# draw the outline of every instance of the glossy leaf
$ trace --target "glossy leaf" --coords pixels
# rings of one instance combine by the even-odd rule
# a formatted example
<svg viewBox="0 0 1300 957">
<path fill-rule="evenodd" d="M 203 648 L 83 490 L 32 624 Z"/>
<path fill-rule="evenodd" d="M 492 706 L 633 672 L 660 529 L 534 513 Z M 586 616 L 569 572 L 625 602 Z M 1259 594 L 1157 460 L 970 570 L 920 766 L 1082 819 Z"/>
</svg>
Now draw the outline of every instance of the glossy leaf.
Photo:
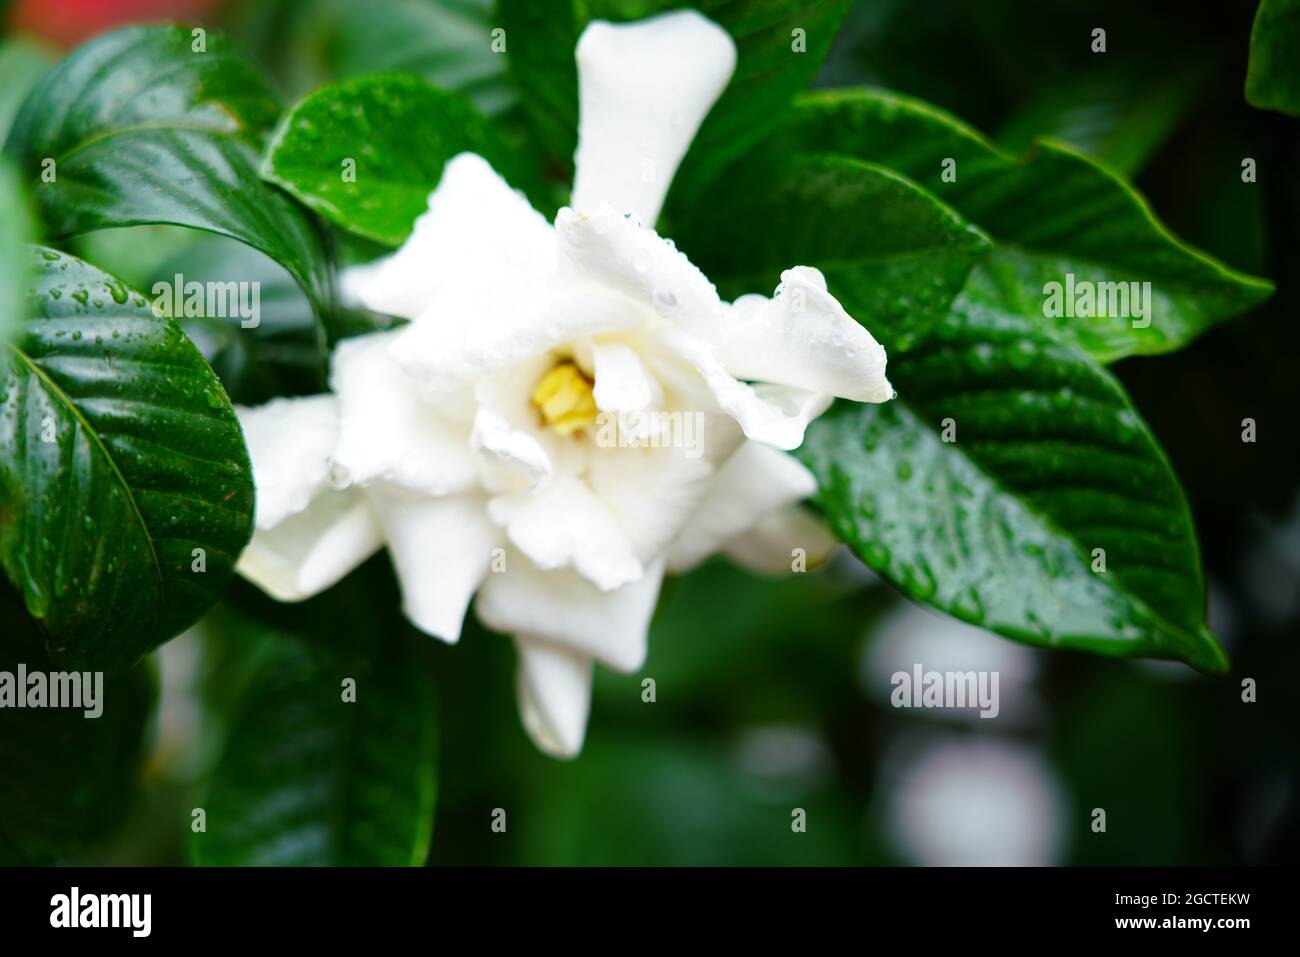
<svg viewBox="0 0 1300 957">
<path fill-rule="evenodd" d="M 523 185 L 508 154 L 497 144 L 485 121 L 463 97 L 436 89 L 417 77 L 395 74 L 358 79 L 317 91 L 298 104 L 285 118 L 268 149 L 262 171 L 264 176 L 340 227 L 389 246 L 401 245 L 417 216 L 427 208 L 428 195 L 438 184 L 446 161 L 464 150 L 481 154 L 518 187 Z"/>
<path fill-rule="evenodd" d="M 170 320 L 156 316 L 144 298 L 93 266 L 52 250 L 41 250 L 34 258 L 31 320 L 0 363 L 0 470 L 12 492 L 0 515 L 0 553 L 6 573 L 22 592 L 28 612 L 40 621 L 50 651 L 61 664 L 102 669 L 124 668 L 195 621 L 221 595 L 237 556 L 251 535 L 253 500 L 250 465 L 237 420 L 219 381 L 184 333 Z"/>
<path fill-rule="evenodd" d="M 683 248 L 730 299 L 752 291 L 771 295 L 783 270 L 795 265 L 818 266 L 847 311 L 891 347 L 909 343 L 947 310 L 973 266 L 990 248 L 987 237 L 927 191 L 890 170 L 846 156 L 813 155 L 735 172 L 711 192 L 711 202 L 674 231 Z"/>
<path fill-rule="evenodd" d="M 1245 92 L 1249 103 L 1258 108 L 1276 110 L 1293 115 L 1300 115 L 1300 0 L 1262 0 L 1256 15 L 1250 38 L 1250 53 Z"/>
<path fill-rule="evenodd" d="M 319 312 L 327 312 L 331 294 L 330 270 L 314 225 L 294 204 L 259 178 L 257 166 L 262 137 L 278 116 L 280 108 L 261 75 L 217 32 L 205 34 L 206 49 L 198 51 L 190 30 L 176 25 L 123 28 L 87 43 L 47 74 L 32 91 L 16 119 L 6 147 L 20 165 L 49 236 L 57 239 L 99 229 L 163 222 L 210 231 L 247 243 L 284 265 L 307 292 Z"/>
<path fill-rule="evenodd" d="M 922 102 L 878 90 L 819 91 L 802 99 L 780 137 L 783 147 L 808 152 L 836 152 L 878 163 L 911 178 L 992 235 L 997 246 L 985 265 L 1016 312 L 1107 362 L 1131 354 L 1161 353 L 1179 348 L 1210 327 L 1255 305 L 1272 293 L 1271 283 L 1236 271 L 1178 240 L 1158 221 L 1146 201 L 1116 174 L 1065 145 L 1040 141 L 1025 162 L 1002 151 L 960 121 Z M 1150 315 L 1143 317 L 1112 315 L 1094 318 L 1046 317 L 1047 283 L 1065 283 L 1068 274 L 1077 282 L 1150 283 Z"/>
<path fill-rule="evenodd" d="M 207 813 L 207 831 L 190 835 L 190 857 L 196 864 L 224 866 L 386 866 L 423 864 L 430 846 L 436 790 L 436 725 L 431 677 L 397 649 L 351 657 L 328 653 L 317 641 L 320 635 L 267 633 L 261 643 L 260 664 L 241 694 L 222 758 L 213 771 L 201 803 Z M 333 648 L 356 636 L 360 620 L 334 619 L 338 641 L 325 640 Z M 241 619 L 236 623 L 245 644 L 255 628 Z M 355 681 L 355 701 L 343 700 L 346 679 Z"/>
<path fill-rule="evenodd" d="M 798 454 L 819 478 L 818 501 L 838 534 L 874 569 L 910 596 L 965 620 L 1027 643 L 1116 655 L 1178 658 L 1210 672 L 1226 670 L 1226 658 L 1204 625 L 1205 594 L 1194 530 L 1182 491 L 1163 453 L 1116 381 L 1084 354 L 1004 307 L 994 286 L 974 280 L 936 331 L 890 371 L 900 397 L 884 405 L 839 404 L 813 426 Z"/>
</svg>

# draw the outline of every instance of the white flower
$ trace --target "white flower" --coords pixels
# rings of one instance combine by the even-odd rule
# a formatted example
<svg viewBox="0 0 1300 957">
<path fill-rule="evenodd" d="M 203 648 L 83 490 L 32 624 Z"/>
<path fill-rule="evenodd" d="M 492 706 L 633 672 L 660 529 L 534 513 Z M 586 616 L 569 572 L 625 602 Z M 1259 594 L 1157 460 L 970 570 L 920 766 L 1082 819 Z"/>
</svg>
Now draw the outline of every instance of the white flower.
<svg viewBox="0 0 1300 957">
<path fill-rule="evenodd" d="M 726 32 L 694 12 L 679 12 L 624 26 L 590 24 L 577 46 L 582 117 L 572 204 L 550 225 L 473 153 L 452 158 L 409 239 L 395 254 L 344 278 L 369 308 L 410 320 L 410 325 L 343 341 L 332 356 L 331 394 L 241 410 L 258 492 L 256 532 L 238 570 L 282 601 L 300 600 L 328 587 L 385 544 L 401 584 L 406 615 L 421 630 L 454 643 L 471 596 L 485 625 L 515 636 L 520 661 L 518 687 L 523 722 L 540 748 L 557 755 L 576 755 L 584 738 L 594 660 L 629 673 L 645 660 L 647 629 L 665 571 L 680 571 L 721 550 L 766 570 L 789 569 L 793 547 L 817 561 L 834 543 L 796 504 L 816 490 L 811 474 L 783 451 L 799 446 L 806 425 L 837 396 L 866 402 L 889 399 L 884 350 L 838 305 L 815 268 L 788 269 L 773 299 L 751 294 L 727 305 L 700 271 L 652 229 L 677 164 L 734 69 L 735 47 Z"/>
</svg>

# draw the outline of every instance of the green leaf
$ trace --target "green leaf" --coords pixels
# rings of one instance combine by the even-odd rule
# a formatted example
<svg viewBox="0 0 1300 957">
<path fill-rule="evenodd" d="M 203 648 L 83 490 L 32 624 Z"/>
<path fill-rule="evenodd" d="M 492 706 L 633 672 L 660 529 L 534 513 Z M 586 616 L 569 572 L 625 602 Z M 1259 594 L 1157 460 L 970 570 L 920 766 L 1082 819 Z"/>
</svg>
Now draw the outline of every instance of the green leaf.
<svg viewBox="0 0 1300 957">
<path fill-rule="evenodd" d="M 798 455 L 819 478 L 818 502 L 839 534 L 870 566 L 912 598 L 1021 642 L 1114 655 L 1177 658 L 1209 672 L 1226 670 L 1225 656 L 1204 626 L 1205 595 L 1196 540 L 1185 498 L 1165 456 L 1117 382 L 1085 354 L 1003 307 L 987 278 L 976 275 L 951 312 L 926 341 L 890 370 L 900 398 L 882 405 L 840 404 L 812 426 Z"/>
<path fill-rule="evenodd" d="M 21 166 L 50 237 L 61 238 L 99 229 L 163 222 L 210 231 L 249 244 L 286 267 L 311 298 L 319 314 L 328 312 L 333 281 L 315 225 L 292 202 L 261 180 L 256 169 L 263 136 L 279 114 L 278 104 L 261 76 L 218 32 L 206 33 L 206 51 L 193 51 L 191 30 L 177 26 L 152 26 L 121 29 L 88 42 L 46 75 L 26 99 L 5 147 Z"/>
<path fill-rule="evenodd" d="M 417 77 L 397 74 L 357 79 L 317 91 L 295 106 L 283 120 L 267 151 L 261 174 L 331 221 L 359 235 L 390 246 L 398 246 L 410 232 L 415 219 L 427 209 L 428 194 L 438 185 L 446 161 L 462 151 L 478 152 L 518 188 L 524 185 L 509 154 L 496 142 L 486 122 L 463 97 L 436 89 Z"/>
<path fill-rule="evenodd" d="M 1210 70 L 1202 59 L 1155 63 L 1146 60 L 1135 62 L 1116 59 L 1085 72 L 1077 72 L 1043 87 L 1000 128 L 996 140 L 1014 152 L 1028 152 L 1038 138 L 1059 141 L 1100 161 L 1124 176 L 1134 177 L 1173 131 L 1203 90 Z"/>
<path fill-rule="evenodd" d="M 285 269 L 253 248 L 221 237 L 200 234 L 201 238 L 161 263 L 154 272 L 154 280 L 174 289 L 178 275 L 186 282 L 213 283 L 249 282 L 257 285 L 258 325 L 246 329 L 239 315 L 208 315 L 206 301 L 195 313 L 176 318 L 178 323 L 214 369 L 231 398 L 241 404 L 258 404 L 280 395 L 317 393 L 325 390 L 327 352 L 309 300 Z M 147 288 L 157 289 L 152 281 Z"/>
<path fill-rule="evenodd" d="M 1300 0 L 1262 0 L 1252 28 L 1245 94 L 1248 102 L 1257 108 L 1275 110 L 1292 115 L 1300 115 Z"/>
<path fill-rule="evenodd" d="M 690 193 L 712 180 L 723 167 L 746 152 L 778 124 L 792 97 L 812 81 L 847 10 L 850 0 L 704 0 L 692 6 L 727 30 L 736 42 L 738 59 L 731 82 L 702 125 L 683 163 L 681 177 Z M 577 143 L 578 87 L 574 53 L 581 31 L 591 20 L 628 21 L 660 13 L 681 6 L 676 0 L 576 0 L 561 4 L 540 5 L 523 0 L 501 0 L 500 17 L 509 39 L 510 68 L 515 76 L 526 112 L 555 160 L 569 169 Z M 805 51 L 795 52 L 795 29 L 804 30 Z"/>
<path fill-rule="evenodd" d="M 963 285 L 973 263 L 991 248 L 986 237 L 933 195 L 892 171 L 844 155 L 796 156 L 769 166 L 760 162 L 733 174 L 711 192 L 710 203 L 673 232 L 682 246 L 729 299 L 752 291 L 770 294 L 784 269 L 798 264 L 819 267 L 847 311 L 890 346 L 906 346 L 944 313 Z"/>
<path fill-rule="evenodd" d="M 51 654 L 63 664 L 109 670 L 126 667 L 195 621 L 220 595 L 252 530 L 253 492 L 248 458 L 237 419 L 222 386 L 191 342 L 171 320 L 157 317 L 142 296 L 87 263 L 48 249 L 33 255 L 32 320 L 0 361 L 0 473 L 12 494 L 0 509 L 0 553 L 6 573 L 23 594 L 28 611 L 41 622 Z"/>
<path fill-rule="evenodd" d="M 1024 162 L 1002 151 L 956 119 L 919 101 L 875 90 L 818 91 L 801 100 L 780 136 L 782 147 L 810 152 L 837 152 L 886 166 L 916 181 L 986 231 L 998 244 L 987 264 L 1015 311 L 1107 362 L 1132 354 L 1155 354 L 1180 348 L 1211 326 L 1261 302 L 1273 291 L 1271 283 L 1236 271 L 1178 240 L 1158 221 L 1146 201 L 1116 174 L 1065 145 L 1042 141 Z M 1054 318 L 1045 317 L 1046 283 L 1065 282 L 1068 273 L 1078 282 L 1150 282 L 1150 325 L 1135 325 L 1128 317 Z M 955 160 L 954 181 L 944 182 L 944 160 Z"/>
<path fill-rule="evenodd" d="M 121 674 L 104 676 L 96 698 L 103 709 L 98 717 L 90 718 L 79 708 L 0 709 L 0 767 L 4 768 L 4 786 L 0 788 L 0 866 L 68 863 L 123 822 L 135 797 L 148 741 L 146 727 L 157 697 L 157 681 L 153 668 L 146 663 Z M 16 676 L 20 661 L 27 673 L 59 671 L 38 646 L 17 643 L 11 628 L 25 617 L 19 598 L 0 580 L 0 618 L 7 626 L 0 644 L 0 670 Z M 87 672 L 79 679 L 93 681 Z"/>
<path fill-rule="evenodd" d="M 26 244 L 30 238 L 31 228 L 30 216 L 16 175 L 11 165 L 0 156 L 0 347 L 12 339 L 21 327 L 25 307 L 24 296 L 27 262 Z"/>
<path fill-rule="evenodd" d="M 506 56 L 493 50 L 493 3 L 489 0 L 387 0 L 374 6 L 347 0 L 257 0 L 236 5 L 225 14 L 230 30 L 256 52 L 259 61 L 268 63 L 283 87 L 296 95 L 365 74 L 402 72 L 420 76 L 439 88 L 464 93 L 485 115 L 498 115 L 516 104 L 517 98 L 509 77 Z"/>
<path fill-rule="evenodd" d="M 206 832 L 190 834 L 189 855 L 195 864 L 223 866 L 388 866 L 424 864 L 430 846 L 436 793 L 436 720 L 431 677 L 396 647 L 382 653 L 346 657 L 325 653 L 313 632 L 302 637 L 263 632 L 262 663 L 242 694 L 223 755 L 212 774 L 201 802 L 206 811 Z M 343 701 L 344 680 L 355 681 L 355 702 Z M 339 638 L 356 637 L 356 628 L 345 629 L 334 619 Z M 252 626 L 238 618 L 235 628 L 247 637 Z"/>
</svg>

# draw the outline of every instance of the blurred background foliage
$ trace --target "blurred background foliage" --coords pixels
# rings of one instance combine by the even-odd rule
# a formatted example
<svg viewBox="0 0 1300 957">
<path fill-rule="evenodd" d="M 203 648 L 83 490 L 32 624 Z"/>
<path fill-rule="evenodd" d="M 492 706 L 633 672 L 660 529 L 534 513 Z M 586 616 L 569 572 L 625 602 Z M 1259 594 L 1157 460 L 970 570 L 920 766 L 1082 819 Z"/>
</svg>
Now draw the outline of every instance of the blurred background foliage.
<svg viewBox="0 0 1300 957">
<path fill-rule="evenodd" d="M 1042 134 L 1065 140 L 1128 174 L 1176 233 L 1234 266 L 1277 281 L 1274 298 L 1176 354 L 1121 362 L 1115 368 L 1169 453 L 1196 515 L 1210 590 L 1210 625 L 1229 649 L 1233 672 L 1214 679 L 1179 665 L 1121 661 L 1025 648 L 909 605 L 847 555 L 811 574 L 773 582 L 715 561 L 665 590 L 642 674 L 624 677 L 599 668 L 588 741 L 579 760 L 561 764 L 534 751 L 516 720 L 511 644 L 470 622 L 458 647 L 418 638 L 399 618 L 391 573 L 381 556 L 321 599 L 286 609 L 237 584 L 227 608 L 122 679 L 134 701 L 159 697 L 145 755 L 96 756 L 73 778 L 51 777 L 72 847 L 35 848 L 5 799 L 84 728 L 26 730 L 0 749 L 0 858 L 155 864 L 202 858 L 186 847 L 191 808 L 239 801 L 204 789 L 208 770 L 248 749 L 228 748 L 257 717 L 263 665 L 278 656 L 340 655 L 360 672 L 370 654 L 410 654 L 409 671 L 434 679 L 386 689 L 367 719 L 387 735 L 416 735 L 438 766 L 432 864 L 1221 864 L 1294 862 L 1298 841 L 1297 713 L 1289 684 L 1300 671 L 1300 395 L 1297 278 L 1300 273 L 1300 120 L 1250 108 L 1242 96 L 1254 2 L 1189 5 L 1165 0 L 857 0 L 815 85 L 880 85 L 945 107 L 1015 151 Z M 488 0 L 123 0 L 94 2 L 0 1 L 0 129 L 6 128 L 25 91 L 58 52 L 116 23 L 176 16 L 226 27 L 272 72 L 287 102 L 325 82 L 375 71 L 406 70 L 463 91 L 527 145 L 505 61 L 462 37 L 485 37 L 494 20 Z M 322 374 L 294 337 L 308 311 L 302 295 L 268 259 L 265 335 L 278 337 L 273 369 L 251 365 L 236 337 L 206 350 L 237 400 L 260 401 L 277 388 L 313 392 Z M 196 234 L 137 228 L 130 243 L 107 233 L 84 237 L 87 257 L 136 284 L 249 251 Z M 934 670 L 998 670 L 1003 711 L 997 720 L 889 707 L 889 675 L 916 662 Z M 351 734 L 281 714 L 287 732 Z M 436 740 L 424 732 L 415 701 L 437 710 Z M 1090 52 L 1091 30 L 1107 29 L 1106 55 Z M 1258 703 L 1242 703 L 1242 679 L 1258 681 Z M 1257 160 L 1258 182 L 1242 184 L 1241 161 Z M 1258 421 L 1257 443 L 1239 440 L 1245 417 Z M 506 833 L 489 828 L 494 808 L 506 810 Z M 1093 808 L 1106 810 L 1106 833 L 1092 832 Z M 807 833 L 791 831 L 794 808 L 806 811 Z M 247 774 L 320 771 L 250 766 Z M 229 335 L 196 321 L 193 337 Z M 643 701 L 643 678 L 655 679 L 655 702 Z"/>
</svg>

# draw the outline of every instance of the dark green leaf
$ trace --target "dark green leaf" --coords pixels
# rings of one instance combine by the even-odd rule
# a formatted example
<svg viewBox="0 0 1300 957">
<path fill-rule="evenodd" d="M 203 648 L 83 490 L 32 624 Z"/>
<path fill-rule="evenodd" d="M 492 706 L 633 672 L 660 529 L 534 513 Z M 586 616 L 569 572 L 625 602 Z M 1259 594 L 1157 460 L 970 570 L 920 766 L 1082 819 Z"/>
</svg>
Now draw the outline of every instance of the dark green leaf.
<svg viewBox="0 0 1300 957">
<path fill-rule="evenodd" d="M 285 266 L 313 300 L 318 312 L 328 311 L 332 277 L 313 223 L 283 195 L 262 181 L 256 171 L 262 138 L 280 110 L 264 79 L 219 33 L 206 33 L 206 51 L 196 51 L 190 30 L 176 25 L 121 29 L 85 44 L 45 76 L 28 97 L 17 118 L 5 149 L 18 160 L 51 238 L 65 237 L 93 230 L 150 223 L 167 223 L 210 231 L 247 243 Z"/>
<path fill-rule="evenodd" d="M 399 246 L 426 205 L 429 193 L 438 185 L 446 161 L 464 150 L 481 154 L 518 187 L 523 185 L 509 156 L 496 142 L 484 120 L 463 97 L 434 88 L 415 76 L 396 74 L 353 80 L 315 92 L 288 113 L 268 149 L 262 173 L 330 221 L 362 236 L 390 246 Z"/>
<path fill-rule="evenodd" d="M 916 181 L 993 236 L 997 245 L 986 266 L 998 281 L 1010 306 L 1024 317 L 1079 345 L 1102 360 L 1176 350 L 1216 323 L 1252 307 L 1272 293 L 1272 284 L 1236 271 L 1179 241 L 1156 219 L 1148 204 L 1122 178 L 1066 146 L 1041 141 L 1026 162 L 1002 151 L 956 119 L 921 102 L 878 90 L 819 91 L 801 100 L 781 136 L 784 147 L 812 152 L 838 152 L 889 167 Z M 1045 317 L 1045 284 L 1065 281 L 1068 273 L 1078 282 L 1150 282 L 1150 323 L 1144 326 L 1120 315 L 1091 318 Z M 955 160 L 955 179 L 944 182 L 944 160 Z"/>
<path fill-rule="evenodd" d="M 849 0 L 708 0 L 698 7 L 727 30 L 736 42 L 738 54 L 736 71 L 728 87 L 701 127 L 682 166 L 688 195 L 698 194 L 698 187 L 711 181 L 724 166 L 743 155 L 779 124 L 793 97 L 812 82 L 852 1 Z M 800 31 L 807 48 L 796 50 L 796 31 Z"/>
<path fill-rule="evenodd" d="M 22 592 L 28 611 L 41 622 L 51 653 L 63 664 L 108 669 L 125 667 L 196 620 L 221 593 L 252 530 L 253 493 L 249 461 L 236 417 L 221 384 L 183 332 L 170 320 L 157 317 L 142 296 L 88 264 L 50 249 L 33 256 L 35 285 L 29 310 L 34 317 L 0 364 L 0 473 L 21 498 L 6 501 L 0 514 L 0 552 L 6 573 Z"/>
<path fill-rule="evenodd" d="M 431 677 L 397 647 L 369 656 L 342 657 L 317 646 L 315 633 L 298 637 L 271 633 L 262 644 L 260 665 L 242 693 L 223 756 L 213 772 L 200 806 L 206 810 L 206 831 L 189 834 L 190 858 L 200 865 L 382 866 L 423 864 L 430 846 L 436 791 L 436 721 Z M 355 680 L 355 702 L 343 701 L 344 679 Z M 247 639 L 251 625 L 237 618 L 235 626 Z M 344 639 L 343 625 L 336 617 L 334 627 Z"/>
<path fill-rule="evenodd" d="M 1261 109 L 1271 109 L 1294 115 L 1300 115 L 1300 0 L 1262 0 L 1251 33 L 1249 62 L 1246 83 L 1246 98 L 1251 105 Z"/>
<path fill-rule="evenodd" d="M 1165 456 L 1115 380 L 1087 356 L 1001 306 L 995 289 L 978 273 L 936 332 L 890 371 L 901 397 L 882 406 L 841 404 L 812 426 L 799 455 L 819 478 L 819 502 L 837 532 L 869 565 L 909 595 L 965 620 L 1027 643 L 1125 656 L 1180 658 L 1203 670 L 1223 671 L 1227 660 L 1204 625 L 1205 596 L 1197 545 L 1186 501 Z"/>
<path fill-rule="evenodd" d="M 774 166 L 757 164 L 728 176 L 728 182 L 711 191 L 710 202 L 676 231 L 679 243 L 730 299 L 747 292 L 771 293 L 784 269 L 796 265 L 816 266 L 826 275 L 829 288 L 851 314 L 890 346 L 905 346 L 943 314 L 964 283 L 973 263 L 990 249 L 986 237 L 931 194 L 892 171 L 847 156 L 819 155 L 796 157 Z"/>
<path fill-rule="evenodd" d="M 1206 64 L 1200 60 L 1160 63 L 1113 60 L 1084 73 L 1075 72 L 1057 82 L 1045 85 L 1001 127 L 996 139 L 1013 152 L 1027 152 L 1040 137 L 1060 141 L 1099 160 L 1125 176 L 1134 177 L 1169 136 L 1205 86 Z"/>
<path fill-rule="evenodd" d="M 4 786 L 0 788 L 0 865 L 65 863 L 110 833 L 124 818 L 135 795 L 147 742 L 145 729 L 155 703 L 157 683 L 153 668 L 146 662 L 123 674 L 104 676 L 98 693 L 101 715 L 91 719 L 79 708 L 0 709 L 0 765 L 4 770 Z M 16 676 L 20 661 L 29 673 L 59 671 L 38 646 L 19 645 L 8 631 L 0 642 L 0 670 Z M 0 614 L 8 629 L 24 615 L 19 598 L 0 580 Z"/>
<path fill-rule="evenodd" d="M 245 329 L 239 316 L 207 316 L 206 301 L 196 315 L 178 317 L 179 324 L 209 362 L 234 401 L 245 404 L 262 403 L 278 395 L 316 393 L 324 390 L 327 352 L 309 300 L 285 270 L 252 247 L 214 236 L 205 236 L 159 265 L 154 274 L 155 281 L 174 287 L 178 275 L 186 282 L 215 283 L 246 282 L 257 283 L 258 325 Z"/>
<path fill-rule="evenodd" d="M 235 5 L 229 28 L 261 55 L 292 93 L 301 94 L 329 84 L 363 75 L 385 72 L 404 72 L 420 76 L 442 89 L 464 93 L 484 114 L 497 115 L 515 104 L 516 96 L 508 75 L 506 55 L 492 50 L 492 0 L 386 0 L 377 6 L 349 0 L 255 0 Z"/>
</svg>

